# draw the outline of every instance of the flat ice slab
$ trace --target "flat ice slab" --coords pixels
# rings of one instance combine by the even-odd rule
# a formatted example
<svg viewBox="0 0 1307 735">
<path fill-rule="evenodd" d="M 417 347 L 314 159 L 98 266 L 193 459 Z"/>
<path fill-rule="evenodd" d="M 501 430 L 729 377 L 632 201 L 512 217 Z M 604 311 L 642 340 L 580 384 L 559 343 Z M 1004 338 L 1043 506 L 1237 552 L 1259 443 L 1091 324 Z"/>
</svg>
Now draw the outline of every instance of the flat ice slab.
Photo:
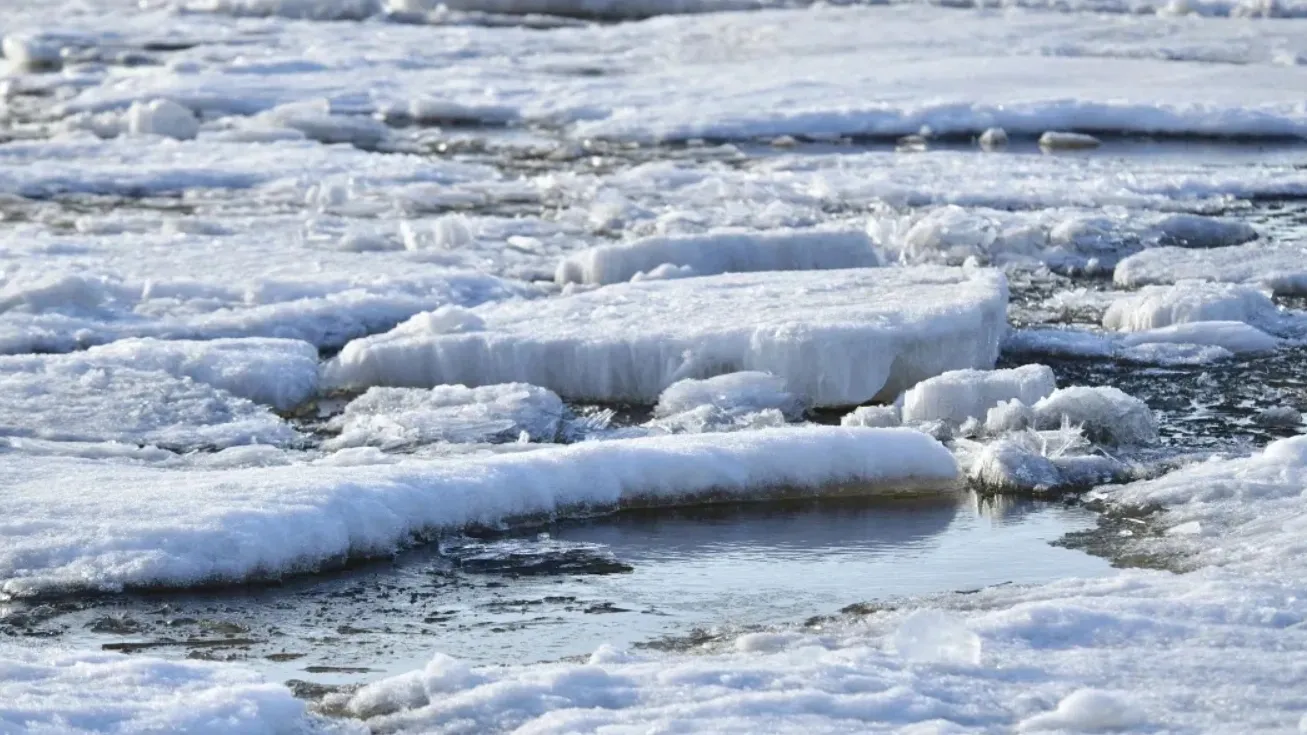
<svg viewBox="0 0 1307 735">
<path fill-rule="evenodd" d="M 948 370 L 993 367 L 1006 325 L 1007 286 L 1004 276 L 995 270 L 936 267 L 743 274 L 622 284 L 555 299 L 487 305 L 467 312 L 475 323 L 419 315 L 387 333 L 350 342 L 326 369 L 327 382 L 337 387 L 467 385 L 524 382 L 549 388 L 567 398 L 652 404 L 674 381 L 745 370 L 765 371 L 785 379 L 789 390 L 814 406 L 854 405 L 879 397 L 892 398 L 908 386 Z"/>
<path fill-rule="evenodd" d="M 942 445 L 923 433 L 899 429 L 809 427 L 720 434 L 704 434 L 593 442 L 517 454 L 353 467 L 314 465 L 183 471 L 0 451 L 0 592 L 11 595 L 85 587 L 108 589 L 147 584 L 182 586 L 214 581 L 235 581 L 314 569 L 332 561 L 390 552 L 425 531 L 583 510 L 828 492 L 843 485 L 846 492 L 888 492 L 904 488 L 943 487 L 958 474 L 956 460 Z"/>
<path fill-rule="evenodd" d="M 1120 262 L 1114 272 L 1114 280 L 1118 285 L 1131 288 L 1154 284 L 1171 284 L 1187 280 L 1201 280 L 1252 285 L 1269 289 L 1278 294 L 1293 295 L 1307 294 L 1307 246 L 1300 244 L 1266 243 L 1251 243 L 1243 245 L 1205 250 L 1194 250 L 1167 247 L 1141 252 Z"/>
<path fill-rule="evenodd" d="M 645 238 L 631 242 L 595 247 L 567 257 L 559 265 L 554 279 L 560 283 L 610 284 L 648 277 L 662 266 L 680 267 L 676 272 L 688 275 L 709 275 L 746 272 L 840 269 L 879 266 L 879 259 L 867 234 L 860 231 L 783 230 L 768 232 L 719 232 L 700 235 L 682 235 Z"/>
</svg>

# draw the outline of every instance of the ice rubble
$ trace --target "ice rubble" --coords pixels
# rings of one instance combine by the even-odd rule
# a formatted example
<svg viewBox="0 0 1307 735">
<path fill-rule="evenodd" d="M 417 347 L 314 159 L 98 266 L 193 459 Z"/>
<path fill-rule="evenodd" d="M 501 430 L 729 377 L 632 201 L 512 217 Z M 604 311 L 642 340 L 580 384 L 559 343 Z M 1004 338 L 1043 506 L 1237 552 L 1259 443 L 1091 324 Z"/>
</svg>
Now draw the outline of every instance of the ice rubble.
<svg viewBox="0 0 1307 735">
<path fill-rule="evenodd" d="M 552 442 L 558 439 L 566 411 L 562 401 L 553 392 L 531 385 L 518 383 L 470 388 L 460 385 L 434 387 L 430 390 L 409 388 L 371 388 L 348 404 L 342 414 L 332 419 L 328 426 L 340 434 L 324 443 L 329 450 L 351 447 L 368 446 L 392 449 L 436 442 L 462 443 L 501 442 L 521 440 Z"/>
<path fill-rule="evenodd" d="M 841 417 L 841 426 L 888 427 L 900 426 L 902 422 L 899 407 L 894 405 L 888 406 L 862 406 Z"/>
<path fill-rule="evenodd" d="M 1105 444 L 1149 444 L 1157 439 L 1157 429 L 1152 412 L 1144 402 L 1116 388 L 1108 386 L 1091 387 L 1073 386 L 1056 390 L 1033 405 L 1035 427 L 1043 429 L 1056 429 L 1068 423 L 1082 428 L 1088 437 L 1097 442 Z"/>
<path fill-rule="evenodd" d="M 781 410 L 788 417 L 797 418 L 803 414 L 803 402 L 787 390 L 785 380 L 775 375 L 756 371 L 725 374 L 701 380 L 689 379 L 676 382 L 662 392 L 654 409 L 655 416 L 665 417 L 707 405 L 728 411 L 759 411 L 769 409 Z"/>
<path fill-rule="evenodd" d="M 502 382 L 526 382 L 553 390 L 566 398 L 651 403 L 674 381 L 738 371 L 766 371 L 784 379 L 790 391 L 812 405 L 855 405 L 879 396 L 892 396 L 920 380 L 950 369 L 992 367 L 1005 323 L 1007 292 L 1004 276 L 992 270 L 920 267 L 723 275 L 682 281 L 652 281 L 623 284 L 548 300 L 487 305 L 470 312 L 485 326 L 449 334 L 421 314 L 390 332 L 350 342 L 328 366 L 325 375 L 331 385 L 360 388 L 374 385 L 425 386 L 453 383 L 480 385 Z"/>
<path fill-rule="evenodd" d="M 1307 294 L 1307 249 L 1302 244 L 1276 243 L 1252 244 L 1208 250 L 1192 251 L 1173 248 L 1161 248 L 1136 254 L 1120 262 L 1114 272 L 1114 281 L 1121 286 L 1132 288 L 1153 284 L 1173 284 L 1181 281 L 1202 280 L 1239 284 L 1268 289 L 1278 294 L 1293 295 Z"/>
<path fill-rule="evenodd" d="M 300 441 L 300 434 L 266 408 L 186 376 L 155 370 L 129 367 L 134 361 L 119 353 L 102 360 L 89 354 L 10 356 L 0 357 L 0 393 L 6 397 L 0 404 L 0 435 L 68 441 L 117 442 L 163 446 L 176 449 L 219 448 L 244 444 L 288 444 Z"/>
<path fill-rule="evenodd" d="M 966 370 L 950 371 L 918 383 L 904 395 L 902 414 L 903 422 L 920 423 L 931 421 L 943 421 L 960 425 L 969 418 L 984 419 L 989 409 L 1014 398 L 1030 406 L 1057 390 L 1053 370 L 1044 365 L 1026 365 L 1017 368 L 998 370 Z"/>
<path fill-rule="evenodd" d="M 1105 329 L 1124 332 L 1139 332 L 1195 322 L 1242 322 L 1255 326 L 1275 325 L 1280 316 L 1278 308 L 1266 294 L 1252 287 L 1199 281 L 1182 281 L 1172 286 L 1151 286 L 1113 301 L 1108 307 L 1101 321 Z"/>
<path fill-rule="evenodd" d="M 0 580 L 0 591 L 14 596 L 71 587 L 115 589 L 125 585 L 159 584 L 180 587 L 213 580 L 235 581 L 310 569 L 351 556 L 386 553 L 424 531 L 591 509 L 718 499 L 746 499 L 784 493 L 808 495 L 837 484 L 860 484 L 866 492 L 944 486 L 958 474 L 955 460 L 945 448 L 924 434 L 910 430 L 814 427 L 592 442 L 524 453 L 354 467 L 320 464 L 185 471 L 5 451 L 0 467 Z"/>
<path fill-rule="evenodd" d="M 708 275 L 762 271 L 822 270 L 879 266 L 879 260 L 866 233 L 858 231 L 781 230 L 761 232 L 715 232 L 702 235 L 685 235 L 644 238 L 633 242 L 602 246 L 568 256 L 558 266 L 555 279 L 558 283 L 579 283 L 612 284 L 631 280 L 665 266 L 679 267 L 685 275 Z"/>
</svg>

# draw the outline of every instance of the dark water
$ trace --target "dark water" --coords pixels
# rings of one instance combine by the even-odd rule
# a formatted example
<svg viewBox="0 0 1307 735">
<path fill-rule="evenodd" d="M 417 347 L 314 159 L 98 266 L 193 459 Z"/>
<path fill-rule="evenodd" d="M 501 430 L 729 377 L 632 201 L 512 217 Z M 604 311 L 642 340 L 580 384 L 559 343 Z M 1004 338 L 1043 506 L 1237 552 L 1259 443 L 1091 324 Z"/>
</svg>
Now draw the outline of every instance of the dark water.
<svg viewBox="0 0 1307 735">
<path fill-rule="evenodd" d="M 688 640 L 761 626 L 796 623 L 858 603 L 892 601 L 933 593 L 1106 573 L 1106 561 L 1048 544 L 1069 532 L 1092 527 L 1095 515 L 1076 507 L 1011 499 L 983 500 L 970 493 L 943 492 L 911 498 L 834 500 L 705 507 L 620 514 L 586 521 L 561 523 L 529 534 L 488 538 L 451 538 L 385 562 L 337 573 L 297 579 L 279 586 L 165 594 L 130 594 L 44 605 L 45 610 L 29 610 L 29 626 L 2 631 L 33 641 L 57 641 L 166 656 L 246 661 L 280 680 L 297 679 L 330 684 L 364 681 L 420 666 L 436 651 L 484 663 L 530 662 L 590 654 L 598 645 L 675 647 Z"/>
</svg>

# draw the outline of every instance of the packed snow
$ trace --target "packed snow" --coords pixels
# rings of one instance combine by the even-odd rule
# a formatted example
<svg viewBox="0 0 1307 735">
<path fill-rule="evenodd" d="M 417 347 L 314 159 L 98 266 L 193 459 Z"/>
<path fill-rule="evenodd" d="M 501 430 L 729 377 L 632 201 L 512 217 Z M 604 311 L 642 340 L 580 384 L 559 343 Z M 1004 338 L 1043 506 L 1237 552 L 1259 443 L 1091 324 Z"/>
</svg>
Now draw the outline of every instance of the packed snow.
<svg viewBox="0 0 1307 735">
<path fill-rule="evenodd" d="M 464 385 L 525 382 L 548 388 L 567 398 L 652 404 L 675 381 L 738 371 L 766 371 L 785 380 L 789 391 L 811 405 L 855 405 L 880 396 L 891 397 L 918 381 L 951 369 L 992 367 L 1005 326 L 1007 291 L 1005 277 L 991 270 L 918 267 L 726 275 L 683 280 L 628 283 L 546 300 L 501 303 L 470 310 L 477 326 L 456 330 L 421 314 L 388 333 L 350 342 L 327 368 L 328 381 L 336 387 Z"/>
</svg>

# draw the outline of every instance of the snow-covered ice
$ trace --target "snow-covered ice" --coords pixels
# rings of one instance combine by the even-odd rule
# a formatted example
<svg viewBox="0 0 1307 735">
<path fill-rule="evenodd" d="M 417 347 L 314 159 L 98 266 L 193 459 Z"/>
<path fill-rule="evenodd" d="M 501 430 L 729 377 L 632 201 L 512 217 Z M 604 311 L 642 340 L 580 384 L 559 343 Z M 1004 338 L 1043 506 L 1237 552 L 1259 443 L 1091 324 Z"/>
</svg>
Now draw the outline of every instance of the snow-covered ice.
<svg viewBox="0 0 1307 735">
<path fill-rule="evenodd" d="M 1127 287 L 1138 287 L 1153 284 L 1169 284 L 1196 279 L 1248 285 L 1267 289 L 1279 294 L 1296 295 L 1307 294 L 1307 251 L 1301 243 L 1252 243 L 1240 246 L 1198 251 L 1162 248 L 1137 254 L 1119 263 L 1114 272 L 1115 283 Z"/>
<path fill-rule="evenodd" d="M 1255 326 L 1274 324 L 1279 318 L 1279 310 L 1265 293 L 1247 286 L 1196 281 L 1184 281 L 1168 287 L 1147 286 L 1138 292 L 1115 300 L 1108 307 L 1103 317 L 1103 325 L 1106 329 L 1127 332 L 1136 332 L 1168 327 L 1179 324 L 1197 322 L 1242 322 Z"/>
<path fill-rule="evenodd" d="M 815 427 L 592 442 L 516 454 L 358 466 L 305 464 L 265 467 L 179 470 L 3 451 L 0 506 L 0 590 L 10 595 L 84 587 L 107 589 L 150 584 L 185 586 L 208 581 L 235 581 L 309 570 L 353 556 L 383 555 L 426 531 L 584 511 L 722 499 L 745 500 L 785 493 L 810 496 L 839 485 L 865 492 L 893 492 L 909 488 L 945 491 L 958 471 L 953 455 L 930 437 L 911 430 Z"/>
<path fill-rule="evenodd" d="M 619 283 L 654 271 L 663 266 L 679 267 L 685 275 L 705 275 L 761 271 L 839 269 L 878 266 L 879 260 L 866 233 L 859 231 L 774 231 L 758 233 L 720 232 L 699 236 L 686 235 L 648 238 L 629 243 L 597 247 L 568 257 L 558 267 L 555 279 L 560 283 L 572 282 L 604 284 Z"/>
<path fill-rule="evenodd" d="M 995 271 L 922 267 L 723 275 L 696 279 L 621 284 L 554 299 L 493 304 L 471 310 L 485 326 L 449 334 L 421 314 L 388 333 L 350 342 L 327 368 L 328 380 L 335 386 L 360 388 L 374 385 L 419 386 L 458 383 L 475 386 L 504 382 L 526 382 L 554 390 L 565 398 L 652 403 L 674 381 L 745 370 L 769 372 L 785 380 L 788 390 L 813 405 L 854 405 L 877 397 L 894 395 L 916 382 L 951 369 L 992 367 L 1005 325 L 1007 291 L 1005 278 Z"/>
</svg>

